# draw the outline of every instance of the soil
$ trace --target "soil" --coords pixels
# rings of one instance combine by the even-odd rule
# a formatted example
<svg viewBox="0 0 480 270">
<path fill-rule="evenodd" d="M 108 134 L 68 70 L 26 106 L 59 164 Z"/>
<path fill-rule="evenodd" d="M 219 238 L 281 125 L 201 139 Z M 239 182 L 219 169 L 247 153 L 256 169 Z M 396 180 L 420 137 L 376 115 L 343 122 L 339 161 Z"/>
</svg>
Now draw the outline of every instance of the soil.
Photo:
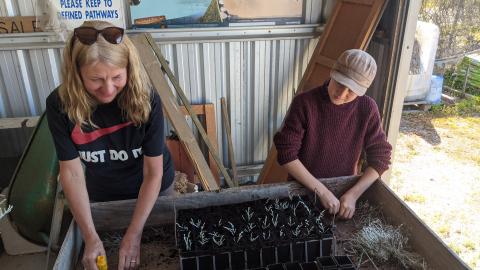
<svg viewBox="0 0 480 270">
<path fill-rule="evenodd" d="M 168 270 L 177 270 L 179 267 L 178 261 L 179 261 L 178 251 L 175 246 L 174 231 L 173 225 L 164 225 L 166 226 L 149 227 L 145 228 L 142 237 L 142 242 L 140 254 L 140 269 L 151 270 L 163 269 Z M 118 269 L 118 253 L 120 244 L 124 231 L 112 231 L 110 232 L 103 232 L 99 234 L 104 244 L 109 269 Z M 84 269 L 80 261 L 75 269 L 80 270 Z"/>
</svg>

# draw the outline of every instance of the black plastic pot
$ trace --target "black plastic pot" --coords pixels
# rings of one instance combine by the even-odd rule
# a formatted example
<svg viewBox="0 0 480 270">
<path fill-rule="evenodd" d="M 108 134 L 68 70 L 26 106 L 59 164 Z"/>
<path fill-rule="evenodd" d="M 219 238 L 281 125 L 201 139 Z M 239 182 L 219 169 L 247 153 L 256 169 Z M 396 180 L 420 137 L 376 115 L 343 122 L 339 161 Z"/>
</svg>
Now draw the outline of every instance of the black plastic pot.
<svg viewBox="0 0 480 270">
<path fill-rule="evenodd" d="M 286 263 L 284 266 L 285 270 L 302 270 L 301 267 L 300 263 L 295 262 L 293 263 Z"/>
<path fill-rule="evenodd" d="M 246 268 L 245 261 L 245 256 L 244 251 L 237 251 L 235 252 L 231 252 L 231 268 L 234 270 L 242 270 Z"/>
<path fill-rule="evenodd" d="M 206 256 L 202 256 L 198 257 L 198 270 L 209 270 L 213 269 L 213 256 L 208 255 Z"/>
<path fill-rule="evenodd" d="M 329 256 L 333 254 L 333 237 L 331 238 L 325 238 L 321 240 L 321 252 L 320 256 Z"/>
<path fill-rule="evenodd" d="M 229 253 L 222 253 L 214 256 L 215 265 L 215 269 L 218 270 L 225 270 L 230 269 L 229 258 Z"/>
<path fill-rule="evenodd" d="M 333 257 L 329 256 L 323 256 L 325 257 L 320 257 L 316 259 L 317 264 L 318 268 L 322 270 L 326 270 L 337 269 L 337 264 Z"/>
<path fill-rule="evenodd" d="M 313 261 L 318 257 L 321 255 L 320 248 L 320 240 L 313 240 L 306 242 L 307 256 L 307 262 L 309 262 Z"/>
<path fill-rule="evenodd" d="M 292 258 L 294 262 L 306 262 L 306 249 L 305 242 L 297 242 L 293 244 L 292 245 Z"/>
<path fill-rule="evenodd" d="M 290 249 L 290 244 L 285 244 L 287 245 L 283 245 L 277 246 L 277 255 L 278 263 L 284 263 L 291 262 Z"/>
<path fill-rule="evenodd" d="M 308 263 L 303 263 L 301 264 L 302 270 L 318 270 L 317 266 L 315 262 L 306 262 Z"/>
<path fill-rule="evenodd" d="M 268 265 L 268 270 L 284 270 L 283 265 L 284 264 L 271 264 L 273 265 Z"/>
<path fill-rule="evenodd" d="M 252 249 L 246 251 L 246 260 L 247 268 L 253 268 L 260 267 L 261 265 L 261 258 L 260 249 Z"/>
<path fill-rule="evenodd" d="M 264 266 L 272 264 L 274 264 L 276 261 L 275 247 L 263 247 L 261 251 L 262 261 L 262 265 Z"/>
<path fill-rule="evenodd" d="M 354 269 L 354 266 L 352 260 L 347 256 L 335 256 L 334 258 L 337 264 L 337 266 L 341 268 L 342 269 Z"/>
<path fill-rule="evenodd" d="M 181 270 L 197 270 L 197 264 L 196 257 L 190 257 L 188 258 L 181 258 L 180 267 Z"/>
</svg>

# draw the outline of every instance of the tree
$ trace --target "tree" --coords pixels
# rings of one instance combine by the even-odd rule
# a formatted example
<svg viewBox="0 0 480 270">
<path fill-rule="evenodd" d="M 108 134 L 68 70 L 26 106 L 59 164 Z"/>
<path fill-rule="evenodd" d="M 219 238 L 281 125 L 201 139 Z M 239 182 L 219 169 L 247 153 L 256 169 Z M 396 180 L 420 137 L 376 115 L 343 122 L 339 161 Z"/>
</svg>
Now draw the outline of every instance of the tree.
<svg viewBox="0 0 480 270">
<path fill-rule="evenodd" d="M 480 0 L 424 0 L 419 15 L 419 20 L 435 23 L 440 29 L 440 37 L 437 54 L 437 58 L 444 58 L 475 50 L 480 49 L 480 15 Z"/>
</svg>

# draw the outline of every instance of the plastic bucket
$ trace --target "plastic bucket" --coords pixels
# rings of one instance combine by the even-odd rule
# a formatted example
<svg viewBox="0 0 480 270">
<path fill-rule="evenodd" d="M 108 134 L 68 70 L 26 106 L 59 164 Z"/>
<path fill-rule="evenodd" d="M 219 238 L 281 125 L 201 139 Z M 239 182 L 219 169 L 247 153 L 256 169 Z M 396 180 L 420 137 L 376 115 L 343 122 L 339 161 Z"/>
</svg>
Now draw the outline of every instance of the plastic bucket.
<svg viewBox="0 0 480 270">
<path fill-rule="evenodd" d="M 430 89 L 426 97 L 426 102 L 429 104 L 440 104 L 441 102 L 441 98 L 443 86 L 443 80 L 444 80 L 443 76 L 432 75 Z"/>
</svg>

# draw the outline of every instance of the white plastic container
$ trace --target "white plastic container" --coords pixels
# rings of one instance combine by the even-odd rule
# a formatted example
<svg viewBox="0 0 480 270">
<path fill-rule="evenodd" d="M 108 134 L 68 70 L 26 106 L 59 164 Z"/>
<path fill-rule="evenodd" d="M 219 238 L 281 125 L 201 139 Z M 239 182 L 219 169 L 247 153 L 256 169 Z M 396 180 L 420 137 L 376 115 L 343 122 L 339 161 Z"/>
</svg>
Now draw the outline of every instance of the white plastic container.
<svg viewBox="0 0 480 270">
<path fill-rule="evenodd" d="M 435 24 L 419 21 L 417 23 L 415 38 L 418 42 L 420 47 L 420 51 L 419 55 L 420 61 L 417 74 L 409 74 L 407 84 L 405 99 L 405 102 L 420 101 L 425 104 L 425 99 L 429 92 L 430 92 L 431 78 L 433 70 L 435 57 L 437 49 L 439 37 L 439 28 Z"/>
</svg>

